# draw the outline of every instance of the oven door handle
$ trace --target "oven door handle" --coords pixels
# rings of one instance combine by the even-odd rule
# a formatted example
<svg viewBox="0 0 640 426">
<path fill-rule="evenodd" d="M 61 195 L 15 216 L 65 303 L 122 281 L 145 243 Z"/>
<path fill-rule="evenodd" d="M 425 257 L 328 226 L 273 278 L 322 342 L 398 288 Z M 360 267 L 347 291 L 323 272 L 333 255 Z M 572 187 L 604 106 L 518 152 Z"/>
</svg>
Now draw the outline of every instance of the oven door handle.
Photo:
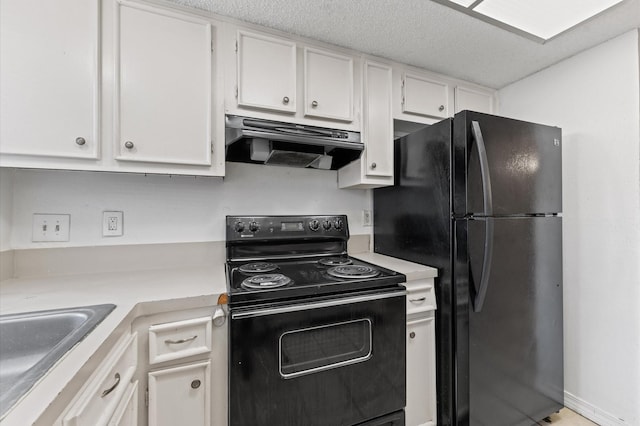
<svg viewBox="0 0 640 426">
<path fill-rule="evenodd" d="M 306 303 L 301 303 L 289 305 L 270 308 L 261 308 L 250 310 L 244 310 L 231 313 L 231 319 L 238 319 L 258 317 L 306 310 L 338 306 L 356 303 L 372 301 L 390 298 L 405 296 L 408 292 L 404 289 L 397 291 L 349 297 L 344 297 L 328 300 Z"/>
</svg>

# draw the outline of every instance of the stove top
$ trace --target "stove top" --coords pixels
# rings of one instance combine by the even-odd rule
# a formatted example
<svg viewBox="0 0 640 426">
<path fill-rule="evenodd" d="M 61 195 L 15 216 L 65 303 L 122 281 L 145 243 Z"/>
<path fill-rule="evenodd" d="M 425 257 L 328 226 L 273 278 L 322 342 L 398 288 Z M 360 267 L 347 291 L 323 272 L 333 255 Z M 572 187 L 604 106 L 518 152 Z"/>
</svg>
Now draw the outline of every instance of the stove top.
<svg viewBox="0 0 640 426">
<path fill-rule="evenodd" d="M 230 307 L 242 305 L 334 294 L 396 286 L 405 281 L 404 275 L 363 261 L 347 255 L 348 226 L 346 216 L 227 216 L 227 283 Z"/>
<path fill-rule="evenodd" d="M 341 266 L 326 265 L 321 261 L 328 258 L 283 260 L 268 262 L 273 265 L 273 269 L 269 268 L 267 272 L 244 272 L 255 270 L 250 265 L 259 262 L 236 261 L 227 263 L 228 291 L 230 306 L 252 302 L 271 301 L 347 292 L 366 289 L 373 289 L 401 283 L 405 281 L 404 275 L 348 256 L 343 256 L 339 259 L 349 264 Z"/>
</svg>

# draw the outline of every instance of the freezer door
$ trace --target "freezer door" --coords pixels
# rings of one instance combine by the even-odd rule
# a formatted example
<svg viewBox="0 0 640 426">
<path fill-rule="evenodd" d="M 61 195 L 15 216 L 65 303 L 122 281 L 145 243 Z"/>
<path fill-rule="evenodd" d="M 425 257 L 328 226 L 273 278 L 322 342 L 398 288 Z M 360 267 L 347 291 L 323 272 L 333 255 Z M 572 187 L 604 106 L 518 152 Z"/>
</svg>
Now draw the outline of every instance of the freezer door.
<svg viewBox="0 0 640 426">
<path fill-rule="evenodd" d="M 457 257 L 455 276 L 456 283 L 469 283 L 466 287 L 456 285 L 458 304 L 457 308 L 458 362 L 458 410 L 459 424 L 478 426 L 529 426 L 563 407 L 562 233 L 562 219 L 558 217 L 522 217 L 518 218 L 486 218 L 456 221 Z M 487 251 L 491 251 L 489 262 L 485 262 Z M 484 291 L 484 300 L 477 299 Z"/>
<path fill-rule="evenodd" d="M 453 166 L 454 196 L 453 204 L 454 214 L 458 217 L 470 215 L 509 215 L 558 213 L 562 211 L 561 140 L 561 128 L 553 127 L 468 111 L 464 111 L 454 116 L 454 158 Z"/>
</svg>

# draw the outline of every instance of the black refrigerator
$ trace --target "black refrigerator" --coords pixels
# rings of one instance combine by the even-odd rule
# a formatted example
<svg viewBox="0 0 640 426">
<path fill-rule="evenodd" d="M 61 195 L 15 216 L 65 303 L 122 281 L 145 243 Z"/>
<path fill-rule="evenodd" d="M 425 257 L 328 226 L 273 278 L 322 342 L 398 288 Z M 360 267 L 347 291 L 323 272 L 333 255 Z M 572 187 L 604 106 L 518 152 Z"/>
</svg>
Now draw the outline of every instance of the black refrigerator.
<svg viewBox="0 0 640 426">
<path fill-rule="evenodd" d="M 463 110 L 454 117 L 423 128 L 395 141 L 395 186 L 373 190 L 374 218 L 374 246 L 376 252 L 437 268 L 436 293 L 438 308 L 436 312 L 437 406 L 438 426 L 529 426 L 563 408 L 562 190 L 561 128 L 552 127 Z"/>
</svg>

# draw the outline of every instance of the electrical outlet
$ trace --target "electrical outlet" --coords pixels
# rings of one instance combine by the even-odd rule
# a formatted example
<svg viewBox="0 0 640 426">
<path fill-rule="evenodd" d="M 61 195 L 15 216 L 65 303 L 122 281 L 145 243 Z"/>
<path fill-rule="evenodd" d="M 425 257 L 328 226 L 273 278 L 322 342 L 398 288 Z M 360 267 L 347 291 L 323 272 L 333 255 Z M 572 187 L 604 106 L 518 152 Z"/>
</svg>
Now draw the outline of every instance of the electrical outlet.
<svg viewBox="0 0 640 426">
<path fill-rule="evenodd" d="M 104 211 L 103 214 L 103 226 L 102 233 L 103 237 L 112 236 L 123 236 L 123 211 Z"/>
<path fill-rule="evenodd" d="M 70 214 L 33 214 L 32 233 L 32 242 L 64 242 L 69 241 L 70 231 Z"/>
<path fill-rule="evenodd" d="M 372 214 L 371 210 L 363 210 L 362 213 L 362 220 L 363 226 L 372 226 Z"/>
</svg>

